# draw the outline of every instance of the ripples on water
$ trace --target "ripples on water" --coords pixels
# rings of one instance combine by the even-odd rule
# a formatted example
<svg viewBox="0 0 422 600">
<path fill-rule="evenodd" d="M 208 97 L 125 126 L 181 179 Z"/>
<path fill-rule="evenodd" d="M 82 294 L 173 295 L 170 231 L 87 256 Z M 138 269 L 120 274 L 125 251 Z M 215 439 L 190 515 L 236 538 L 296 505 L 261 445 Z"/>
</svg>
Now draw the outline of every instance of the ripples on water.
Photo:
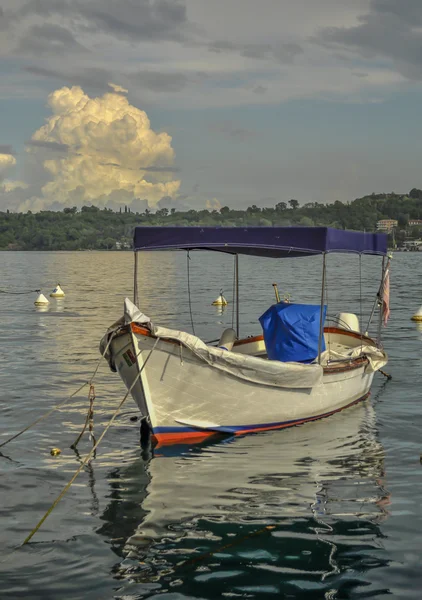
<svg viewBox="0 0 422 600">
<path fill-rule="evenodd" d="M 140 447 L 138 425 L 130 420 L 136 406 L 129 400 L 91 462 L 28 546 L 11 553 L 28 534 L 80 464 L 80 457 L 68 448 L 81 430 L 87 407 L 85 391 L 43 423 L 3 449 L 0 484 L 1 598 L 114 598 L 129 600 L 148 597 L 166 599 L 235 597 L 336 598 L 420 598 L 421 530 L 420 402 L 422 333 L 408 319 L 422 301 L 417 276 L 422 256 L 412 254 L 394 256 L 392 280 L 392 318 L 384 339 L 394 380 L 387 384 L 377 375 L 371 400 L 324 420 L 283 431 L 217 439 L 199 446 L 155 449 Z M 32 296 L 2 296 L 1 341 L 0 440 L 10 436 L 77 388 L 92 372 L 98 359 L 98 342 L 106 327 L 120 316 L 124 295 L 132 296 L 132 253 L 2 253 L 2 289 L 42 288 L 45 293 L 60 281 L 67 295 L 63 301 L 52 301 L 47 311 L 34 309 Z M 241 320 L 244 334 L 259 333 L 258 317 L 273 302 L 271 282 L 278 281 L 282 292 L 291 292 L 293 301 L 319 302 L 320 259 L 280 261 L 241 258 Z M 175 253 L 143 254 L 140 281 L 141 308 L 160 324 L 191 328 L 186 290 L 186 255 Z M 232 322 L 231 306 L 221 315 L 210 305 L 222 286 L 231 300 L 233 262 L 226 256 L 192 253 L 192 304 L 196 333 L 213 340 Z M 357 257 L 329 257 L 329 313 L 340 309 L 360 312 Z M 97 378 L 95 418 L 97 436 L 124 394 L 123 383 L 103 364 Z M 378 259 L 363 258 L 364 315 L 368 315 L 379 272 Z M 82 458 L 91 447 L 86 436 L 78 447 Z M 48 450 L 55 445 L 63 450 L 59 457 L 51 457 Z"/>
</svg>

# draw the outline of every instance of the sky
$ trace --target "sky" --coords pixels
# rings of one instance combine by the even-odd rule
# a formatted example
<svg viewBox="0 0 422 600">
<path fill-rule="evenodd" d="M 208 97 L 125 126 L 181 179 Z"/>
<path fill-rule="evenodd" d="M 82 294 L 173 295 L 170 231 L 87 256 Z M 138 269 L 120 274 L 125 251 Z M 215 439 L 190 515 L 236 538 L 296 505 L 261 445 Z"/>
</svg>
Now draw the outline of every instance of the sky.
<svg viewBox="0 0 422 600">
<path fill-rule="evenodd" d="M 242 208 L 252 205 L 269 206 L 294 198 L 301 203 L 347 201 L 374 192 L 407 192 L 414 187 L 422 187 L 422 84 L 422 4 L 421 0 L 197 0 L 0 0 L 0 210 L 35 211 L 93 204 L 115 210 L 124 205 L 140 210 L 167 207 L 203 209 Z"/>
</svg>

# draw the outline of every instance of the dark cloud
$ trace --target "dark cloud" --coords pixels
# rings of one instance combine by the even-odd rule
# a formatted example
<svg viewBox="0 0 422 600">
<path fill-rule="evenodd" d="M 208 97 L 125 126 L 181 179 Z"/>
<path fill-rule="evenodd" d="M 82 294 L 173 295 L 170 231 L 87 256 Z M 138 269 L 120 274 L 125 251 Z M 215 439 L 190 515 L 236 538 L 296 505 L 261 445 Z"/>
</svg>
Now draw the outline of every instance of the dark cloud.
<svg viewBox="0 0 422 600">
<path fill-rule="evenodd" d="M 209 51 L 219 53 L 232 52 L 237 53 L 244 57 L 259 60 L 274 60 L 280 63 L 287 64 L 291 64 L 297 55 L 303 52 L 302 47 L 295 43 L 268 44 L 262 43 L 239 44 L 226 40 L 218 40 L 208 45 Z"/>
<path fill-rule="evenodd" d="M 418 0 L 372 0 L 369 12 L 359 18 L 358 24 L 348 28 L 332 27 L 324 29 L 312 40 L 327 47 L 352 51 L 365 59 L 383 58 L 392 61 L 396 69 L 404 76 L 411 79 L 422 79 L 422 2 Z"/>
<path fill-rule="evenodd" d="M 72 33 L 66 28 L 53 24 L 45 23 L 41 25 L 33 25 L 26 31 L 19 44 L 17 51 L 21 53 L 38 55 L 49 54 L 62 54 L 71 51 L 86 52 L 85 48 L 77 42 Z"/>
<path fill-rule="evenodd" d="M 125 0 L 117 2 L 113 0 L 100 0 L 96 2 L 79 3 L 78 13 L 86 20 L 87 29 L 104 32 L 122 38 L 155 40 L 182 40 L 182 31 L 187 22 L 185 4 L 177 0 Z"/>
<path fill-rule="evenodd" d="M 113 73 L 105 69 L 91 67 L 78 70 L 69 70 L 65 67 L 61 70 L 48 67 L 40 67 L 35 65 L 25 66 L 25 71 L 38 76 L 58 79 L 69 85 L 79 85 L 85 89 L 105 92 L 105 91 L 111 92 L 109 81 L 119 81 L 120 84 L 126 87 L 131 87 L 133 84 L 142 89 L 158 93 L 162 92 L 171 93 L 176 93 L 182 91 L 190 81 L 184 73 L 178 73 L 154 71 L 147 70 L 128 73 Z"/>
<path fill-rule="evenodd" d="M 14 153 L 12 145 L 4 144 L 0 144 L 0 154 L 7 154 L 14 155 Z"/>
<path fill-rule="evenodd" d="M 180 41 L 185 38 L 189 29 L 185 4 L 183 0 L 121 0 L 117 2 L 113 0 L 30 0 L 22 6 L 14 10 L 7 11 L 4 17 L 8 25 L 15 24 L 29 17 L 40 17 L 44 19 L 58 17 L 71 23 L 74 29 L 83 32 L 93 32 L 104 33 L 121 39 L 161 41 L 166 40 L 176 40 Z"/>
<path fill-rule="evenodd" d="M 34 65 L 24 67 L 25 71 L 38 76 L 57 79 L 68 85 L 78 85 L 89 91 L 102 92 L 111 91 L 109 82 L 114 80 L 115 78 L 111 72 L 105 69 L 92 67 L 79 69 L 79 71 L 69 70 L 65 67 L 60 70 L 48 67 L 41 67 Z"/>
<path fill-rule="evenodd" d="M 155 92 L 166 92 L 170 93 L 179 92 L 188 84 L 188 77 L 182 73 L 160 72 L 149 71 L 145 70 L 129 76 L 130 81 L 136 80 L 136 83 L 142 88 Z"/>
<path fill-rule="evenodd" d="M 268 89 L 267 87 L 261 85 L 257 85 L 257 86 L 253 88 L 253 92 L 256 94 L 261 94 L 259 95 L 265 94 Z"/>
<path fill-rule="evenodd" d="M 25 66 L 24 71 L 38 76 L 47 77 L 62 78 L 62 76 L 60 72 L 56 70 L 48 68 L 35 66 Z"/>
<path fill-rule="evenodd" d="M 246 141 L 246 140 L 257 136 L 257 132 L 253 130 L 244 128 L 237 126 L 233 123 L 228 121 L 222 121 L 224 122 L 213 124 L 210 127 L 211 131 L 217 132 L 222 135 L 228 139 L 240 142 Z"/>
<path fill-rule="evenodd" d="M 135 170 L 145 171 L 155 173 L 176 173 L 180 172 L 180 168 L 172 166 L 141 166 Z M 100 164 L 104 166 L 111 166 L 119 168 L 123 168 L 124 170 L 128 170 L 128 166 L 127 167 L 118 163 L 110 162 L 101 162 Z M 129 169 L 130 171 L 134 169 Z"/>
<path fill-rule="evenodd" d="M 144 170 L 149 172 L 176 173 L 180 172 L 180 168 L 178 167 L 164 166 L 151 166 L 147 167 L 140 167 L 139 170 Z"/>
<path fill-rule="evenodd" d="M 54 151 L 68 151 L 69 145 L 57 142 L 53 142 L 41 140 L 29 140 L 25 142 L 26 146 L 42 148 Z"/>
</svg>

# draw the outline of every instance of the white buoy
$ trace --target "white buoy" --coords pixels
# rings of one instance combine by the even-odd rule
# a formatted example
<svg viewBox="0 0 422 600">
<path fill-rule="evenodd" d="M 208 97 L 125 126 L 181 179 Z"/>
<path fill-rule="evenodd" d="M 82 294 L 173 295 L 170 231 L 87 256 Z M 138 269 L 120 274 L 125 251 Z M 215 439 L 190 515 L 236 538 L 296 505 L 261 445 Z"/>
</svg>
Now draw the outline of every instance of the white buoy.
<svg viewBox="0 0 422 600">
<path fill-rule="evenodd" d="M 418 322 L 422 322 L 422 305 L 411 318 L 412 321 Z"/>
<path fill-rule="evenodd" d="M 65 297 L 65 294 L 60 286 L 60 284 L 57 284 L 57 285 L 54 289 L 50 295 L 50 297 L 55 298 L 61 298 Z"/>
<path fill-rule="evenodd" d="M 226 306 L 228 303 L 224 296 L 223 295 L 223 290 L 220 290 L 220 294 L 212 304 L 212 305 L 219 306 Z"/>
<path fill-rule="evenodd" d="M 40 293 L 35 302 L 34 301 L 35 306 L 45 306 L 49 304 L 49 300 L 47 298 L 44 294 Z"/>
</svg>

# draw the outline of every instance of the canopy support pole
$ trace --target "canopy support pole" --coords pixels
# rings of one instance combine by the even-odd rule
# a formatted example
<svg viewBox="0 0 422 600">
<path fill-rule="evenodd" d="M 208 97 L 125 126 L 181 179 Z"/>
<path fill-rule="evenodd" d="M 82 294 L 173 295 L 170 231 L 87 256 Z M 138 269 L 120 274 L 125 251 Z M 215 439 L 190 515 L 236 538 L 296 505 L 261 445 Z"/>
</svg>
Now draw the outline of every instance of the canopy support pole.
<svg viewBox="0 0 422 600">
<path fill-rule="evenodd" d="M 384 290 L 385 280 L 388 274 L 389 262 L 385 257 L 383 257 L 382 266 L 382 277 L 380 286 L 378 294 L 379 312 L 378 326 L 377 337 L 377 344 L 380 345 L 381 343 L 381 337 L 382 325 L 384 313 L 383 294 Z"/>
<path fill-rule="evenodd" d="M 324 321 L 323 317 L 324 299 L 325 284 L 326 276 L 326 253 L 324 253 L 323 256 L 322 284 L 321 292 L 320 315 L 320 327 L 319 331 L 318 350 L 318 363 L 321 364 L 321 353 L 322 345 L 323 327 Z"/>
<path fill-rule="evenodd" d="M 235 278 L 236 300 L 236 333 L 238 340 L 240 335 L 239 312 L 239 263 L 238 254 L 236 254 L 235 257 Z"/>
<path fill-rule="evenodd" d="M 134 300 L 133 301 L 136 306 L 137 306 L 138 300 L 138 254 L 135 250 L 134 255 L 134 277 L 133 292 L 133 296 Z"/>
</svg>

